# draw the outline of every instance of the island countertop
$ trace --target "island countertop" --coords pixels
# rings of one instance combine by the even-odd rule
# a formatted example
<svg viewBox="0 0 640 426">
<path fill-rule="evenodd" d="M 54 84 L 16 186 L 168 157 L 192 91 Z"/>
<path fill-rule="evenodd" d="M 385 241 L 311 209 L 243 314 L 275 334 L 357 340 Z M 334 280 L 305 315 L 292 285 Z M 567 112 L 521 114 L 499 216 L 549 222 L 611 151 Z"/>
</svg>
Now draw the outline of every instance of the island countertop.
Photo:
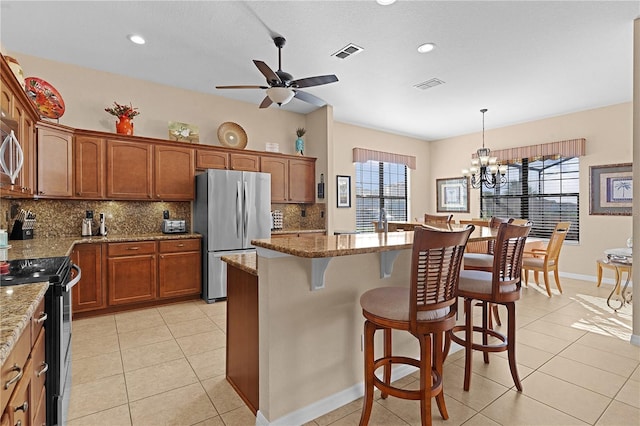
<svg viewBox="0 0 640 426">
<path fill-rule="evenodd" d="M 305 237 L 277 238 L 253 240 L 251 242 L 254 246 L 304 258 L 322 258 L 400 250 L 412 248 L 414 231 L 399 231 L 397 232 L 379 233 L 343 234 L 342 235 Z M 468 241 L 483 241 L 495 239 L 497 231 L 487 227 L 477 226 Z M 465 227 L 453 225 L 442 229 L 450 231 L 459 231 Z"/>
<path fill-rule="evenodd" d="M 44 296 L 49 286 L 47 282 L 39 283 L 0 287 L 0 365 L 3 365 L 6 359 L 18 340 L 22 333 L 26 331 L 30 324 L 29 321 L 41 300 Z"/>
</svg>

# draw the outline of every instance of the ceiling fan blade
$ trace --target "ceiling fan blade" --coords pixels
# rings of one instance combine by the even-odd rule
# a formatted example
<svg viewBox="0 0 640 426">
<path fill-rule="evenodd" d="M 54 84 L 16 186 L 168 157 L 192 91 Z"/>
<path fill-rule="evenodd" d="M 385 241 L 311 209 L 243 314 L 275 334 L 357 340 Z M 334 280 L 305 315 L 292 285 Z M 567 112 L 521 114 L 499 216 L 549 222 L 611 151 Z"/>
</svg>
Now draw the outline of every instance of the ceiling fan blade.
<svg viewBox="0 0 640 426">
<path fill-rule="evenodd" d="M 256 60 L 252 60 L 256 66 L 265 77 L 270 84 L 275 83 L 280 83 L 281 81 L 277 74 L 265 63 L 262 61 Z"/>
<path fill-rule="evenodd" d="M 266 89 L 270 88 L 268 86 L 250 85 L 231 85 L 227 86 L 215 86 L 217 90 L 218 89 Z"/>
<path fill-rule="evenodd" d="M 314 95 L 309 94 L 309 93 L 296 90 L 295 93 L 294 97 L 314 105 L 321 107 L 326 105 L 326 102 L 320 98 L 319 98 Z"/>
<path fill-rule="evenodd" d="M 302 88 L 315 86 L 327 84 L 337 82 L 338 78 L 334 75 L 326 75 L 322 76 L 318 76 L 305 78 L 295 80 L 290 84 L 294 87 Z"/>
<path fill-rule="evenodd" d="M 272 103 L 272 100 L 267 96 L 266 96 L 261 103 L 259 107 L 260 108 L 265 108 L 269 107 Z"/>
</svg>

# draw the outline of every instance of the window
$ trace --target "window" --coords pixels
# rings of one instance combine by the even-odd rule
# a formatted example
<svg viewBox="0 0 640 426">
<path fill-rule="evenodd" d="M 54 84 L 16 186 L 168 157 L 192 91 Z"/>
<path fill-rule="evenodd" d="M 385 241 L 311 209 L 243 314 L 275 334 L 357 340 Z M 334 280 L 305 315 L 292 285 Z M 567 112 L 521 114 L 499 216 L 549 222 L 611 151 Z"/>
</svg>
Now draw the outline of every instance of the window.
<svg viewBox="0 0 640 426">
<path fill-rule="evenodd" d="M 507 176 L 507 184 L 493 189 L 481 188 L 481 213 L 483 218 L 493 216 L 506 217 L 528 218 L 533 224 L 530 237 L 549 238 L 553 231 L 557 222 L 564 221 L 572 222 L 566 240 L 579 241 L 579 157 L 564 157 L 552 156 L 532 159 L 523 159 L 508 165 Z"/>
<path fill-rule="evenodd" d="M 379 219 L 380 208 L 384 207 L 387 213 L 388 220 L 407 221 L 407 167 L 403 164 L 369 161 L 356 163 L 356 232 L 375 232 L 373 221 Z"/>
</svg>

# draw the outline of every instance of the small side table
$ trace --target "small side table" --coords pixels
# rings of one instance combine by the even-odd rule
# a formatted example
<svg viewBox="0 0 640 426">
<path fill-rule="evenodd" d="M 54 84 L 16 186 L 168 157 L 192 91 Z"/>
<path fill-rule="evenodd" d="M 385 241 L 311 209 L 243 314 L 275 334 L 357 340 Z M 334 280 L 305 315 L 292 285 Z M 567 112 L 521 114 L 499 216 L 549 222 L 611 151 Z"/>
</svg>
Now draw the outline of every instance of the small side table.
<svg viewBox="0 0 640 426">
<path fill-rule="evenodd" d="M 615 311 L 621 309 L 625 303 L 631 303 L 631 292 L 626 291 L 631 278 L 632 270 L 632 265 L 629 263 L 616 262 L 608 259 L 597 259 L 597 286 L 600 287 L 604 268 L 615 270 L 615 285 L 608 298 L 607 301 L 608 306 Z M 612 304 L 612 299 L 615 293 L 617 293 L 617 297 L 615 299 L 620 305 L 615 308 Z M 621 285 L 622 274 L 626 272 L 626 281 L 623 288 Z"/>
</svg>

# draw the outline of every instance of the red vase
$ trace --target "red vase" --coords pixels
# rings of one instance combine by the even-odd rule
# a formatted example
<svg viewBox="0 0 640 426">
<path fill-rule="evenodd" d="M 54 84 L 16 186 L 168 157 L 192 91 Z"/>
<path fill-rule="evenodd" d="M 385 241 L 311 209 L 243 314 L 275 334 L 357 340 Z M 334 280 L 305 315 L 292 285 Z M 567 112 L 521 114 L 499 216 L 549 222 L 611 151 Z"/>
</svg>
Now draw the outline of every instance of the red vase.
<svg viewBox="0 0 640 426">
<path fill-rule="evenodd" d="M 116 130 L 118 134 L 131 135 L 133 135 L 133 123 L 130 118 L 129 118 L 125 116 L 121 116 L 116 124 Z"/>
</svg>

